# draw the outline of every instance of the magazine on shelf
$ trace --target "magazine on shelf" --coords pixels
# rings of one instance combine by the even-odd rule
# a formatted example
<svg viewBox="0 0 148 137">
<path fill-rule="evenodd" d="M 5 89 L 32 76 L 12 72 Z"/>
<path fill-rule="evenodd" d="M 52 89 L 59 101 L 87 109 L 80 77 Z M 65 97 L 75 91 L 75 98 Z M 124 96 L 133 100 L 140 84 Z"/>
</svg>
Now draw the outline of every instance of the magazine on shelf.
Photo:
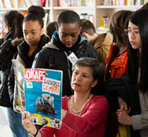
<svg viewBox="0 0 148 137">
<path fill-rule="evenodd" d="M 24 85 L 25 93 L 26 111 L 27 111 L 33 116 L 30 122 L 39 125 L 44 125 L 55 128 L 59 129 L 60 128 L 62 123 L 61 116 L 62 95 L 62 81 L 63 75 L 62 71 L 58 70 L 42 69 L 24 69 Z"/>
</svg>

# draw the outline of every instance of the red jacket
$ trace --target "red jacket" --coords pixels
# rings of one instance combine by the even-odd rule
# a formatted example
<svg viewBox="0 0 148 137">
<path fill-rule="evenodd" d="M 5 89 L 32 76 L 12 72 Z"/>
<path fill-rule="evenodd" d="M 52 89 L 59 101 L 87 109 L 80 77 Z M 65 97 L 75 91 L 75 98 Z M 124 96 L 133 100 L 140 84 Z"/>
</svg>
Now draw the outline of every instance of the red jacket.
<svg viewBox="0 0 148 137">
<path fill-rule="evenodd" d="M 107 124 L 108 108 L 108 103 L 106 98 L 102 96 L 96 96 L 94 95 L 91 100 L 87 103 L 82 112 L 81 116 L 78 116 L 73 114 L 69 112 L 68 107 L 68 102 L 69 98 L 67 97 L 63 97 L 62 100 L 62 108 L 68 111 L 66 115 L 62 122 L 62 126 L 60 130 L 47 127 L 43 127 L 40 131 L 42 135 L 42 137 L 52 137 L 54 133 L 56 136 L 57 137 L 104 137 L 106 125 Z"/>
</svg>

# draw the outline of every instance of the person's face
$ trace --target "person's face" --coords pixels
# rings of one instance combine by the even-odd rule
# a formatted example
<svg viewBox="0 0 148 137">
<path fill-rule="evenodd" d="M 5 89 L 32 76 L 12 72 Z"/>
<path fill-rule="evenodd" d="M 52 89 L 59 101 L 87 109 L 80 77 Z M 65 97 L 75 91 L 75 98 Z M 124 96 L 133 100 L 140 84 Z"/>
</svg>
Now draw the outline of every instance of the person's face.
<svg viewBox="0 0 148 137">
<path fill-rule="evenodd" d="M 10 29 L 8 26 L 9 25 L 3 24 L 2 29 L 2 31 L 0 33 L 0 37 L 4 39 L 5 38 L 7 34 Z"/>
<path fill-rule="evenodd" d="M 59 27 L 58 26 L 57 31 L 59 35 L 60 40 L 62 43 L 64 45 L 68 48 L 70 48 L 77 42 L 79 34 L 80 34 L 81 28 L 81 26 L 80 28 L 77 22 L 74 23 L 61 23 Z"/>
<path fill-rule="evenodd" d="M 141 40 L 140 36 L 139 27 L 134 24 L 130 22 L 129 21 L 128 28 L 128 35 L 129 41 L 133 49 L 140 49 L 141 45 Z"/>
<path fill-rule="evenodd" d="M 5 33 L 9 33 L 8 32 L 11 28 L 6 24 L 3 25 L 3 31 L 4 29 Z"/>
<path fill-rule="evenodd" d="M 27 42 L 29 46 L 37 46 L 40 40 L 42 33 L 43 35 L 43 30 L 40 25 L 38 21 L 27 21 L 23 23 L 23 33 L 25 41 Z"/>
<path fill-rule="evenodd" d="M 86 93 L 90 92 L 91 88 L 95 86 L 97 84 L 97 80 L 94 80 L 93 76 L 92 71 L 89 67 L 81 66 L 76 66 L 76 67 L 72 75 L 72 79 L 71 84 L 72 89 L 76 92 Z"/>
</svg>

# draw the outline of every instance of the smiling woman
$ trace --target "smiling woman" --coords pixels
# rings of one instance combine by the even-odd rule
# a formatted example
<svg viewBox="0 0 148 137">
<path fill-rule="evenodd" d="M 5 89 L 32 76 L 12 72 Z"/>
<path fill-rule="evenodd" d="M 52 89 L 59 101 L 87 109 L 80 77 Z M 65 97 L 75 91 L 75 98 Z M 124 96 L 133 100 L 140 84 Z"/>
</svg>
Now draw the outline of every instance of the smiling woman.
<svg viewBox="0 0 148 137">
<path fill-rule="evenodd" d="M 28 121 L 31 119 L 31 116 L 26 118 L 27 111 L 26 113 L 25 111 L 22 117 L 22 122 L 25 129 L 33 135 L 37 133 L 36 137 L 47 136 L 53 136 L 54 133 L 57 137 L 66 137 L 64 136 L 73 137 L 104 137 L 105 130 L 107 121 L 108 109 L 108 104 L 107 99 L 103 96 L 99 96 L 91 94 L 91 92 L 96 85 L 96 84 L 102 80 L 103 80 L 104 72 L 104 65 L 97 60 L 92 58 L 81 58 L 76 61 L 76 62 L 73 67 L 73 72 L 72 77 L 71 86 L 75 94 L 69 97 L 63 97 L 62 100 L 62 121 L 63 123 L 61 129 L 55 129 L 48 127 L 44 127 L 38 132 L 35 126 Z"/>
</svg>

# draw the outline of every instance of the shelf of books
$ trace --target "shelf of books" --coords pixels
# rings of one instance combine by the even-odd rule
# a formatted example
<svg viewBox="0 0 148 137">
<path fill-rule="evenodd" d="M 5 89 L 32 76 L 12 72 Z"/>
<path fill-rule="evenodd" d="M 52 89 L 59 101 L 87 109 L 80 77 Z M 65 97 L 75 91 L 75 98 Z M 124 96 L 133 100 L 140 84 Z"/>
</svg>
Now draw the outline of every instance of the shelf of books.
<svg viewBox="0 0 148 137">
<path fill-rule="evenodd" d="M 97 1 L 98 5 L 111 6 L 136 6 L 139 5 L 137 6 L 142 5 L 148 1 L 146 0 L 99 0 Z"/>
<path fill-rule="evenodd" d="M 48 21 L 53 21 L 57 20 L 57 17 L 62 11 L 67 10 L 73 10 L 77 12 L 80 16 L 81 19 L 88 19 L 93 22 L 96 28 L 101 28 L 101 32 L 104 27 L 106 32 L 108 25 L 108 23 L 112 15 L 115 11 L 124 9 L 125 10 L 131 10 L 133 11 L 138 9 L 144 4 L 147 2 L 148 2 L 148 0 L 0 0 L 0 11 L 3 12 L 7 11 L 8 10 L 17 10 L 25 13 L 30 6 L 33 5 L 41 5 L 45 10 L 47 14 L 46 13 L 46 18 L 48 13 Z"/>
<path fill-rule="evenodd" d="M 52 0 L 53 4 L 53 16 L 52 20 L 56 20 L 58 14 L 64 10 L 65 10 L 69 9 L 74 10 L 79 13 L 80 17 L 83 19 L 88 19 L 93 22 L 97 29 L 98 27 L 102 33 L 108 30 L 108 27 L 109 21 L 112 15 L 115 11 L 123 9 L 126 10 L 134 10 L 132 11 L 139 9 L 143 4 L 147 2 L 146 0 Z"/>
<path fill-rule="evenodd" d="M 45 15 L 44 21 L 45 27 L 46 25 L 50 20 L 51 16 L 50 15 L 50 9 L 51 11 L 50 5 L 50 1 L 52 0 L 0 0 L 0 27 L 2 28 L 2 24 L 1 22 L 3 22 L 3 17 L 6 12 L 10 10 L 16 10 L 20 12 L 25 16 L 27 13 L 28 6 L 29 8 L 32 5 L 38 5 L 42 6 L 45 10 L 46 14 Z"/>
<path fill-rule="evenodd" d="M 80 16 L 81 19 L 88 19 L 92 21 L 94 23 L 95 23 L 94 20 L 95 5 L 95 1 L 97 0 L 51 0 L 53 3 L 52 8 L 53 6 L 53 16 L 52 20 L 56 20 L 58 15 L 64 10 L 73 10 L 77 12 Z"/>
<path fill-rule="evenodd" d="M 13 9 L 24 10 L 28 10 L 26 9 L 32 5 L 39 5 L 43 7 L 44 8 L 49 8 L 50 6 L 50 0 L 0 0 L 0 10 L 8 10 Z"/>
<path fill-rule="evenodd" d="M 58 0 L 57 4 L 58 2 L 58 6 L 63 7 L 74 7 L 87 6 L 93 6 L 94 5 L 94 1 L 93 3 L 94 0 Z"/>
<path fill-rule="evenodd" d="M 108 30 L 109 22 L 113 13 L 119 10 L 130 10 L 134 11 L 140 8 L 141 8 L 141 6 L 147 2 L 148 2 L 148 0 L 97 0 L 96 3 L 96 8 L 95 17 L 94 17 L 96 20 L 96 26 L 98 29 L 98 30 L 102 31 L 106 31 Z"/>
<path fill-rule="evenodd" d="M 129 6 L 125 5 L 126 6 L 118 5 L 113 6 L 115 5 L 109 6 L 104 5 L 100 5 L 95 7 L 98 9 L 136 9 L 142 6 L 143 5 L 133 5 Z"/>
</svg>

